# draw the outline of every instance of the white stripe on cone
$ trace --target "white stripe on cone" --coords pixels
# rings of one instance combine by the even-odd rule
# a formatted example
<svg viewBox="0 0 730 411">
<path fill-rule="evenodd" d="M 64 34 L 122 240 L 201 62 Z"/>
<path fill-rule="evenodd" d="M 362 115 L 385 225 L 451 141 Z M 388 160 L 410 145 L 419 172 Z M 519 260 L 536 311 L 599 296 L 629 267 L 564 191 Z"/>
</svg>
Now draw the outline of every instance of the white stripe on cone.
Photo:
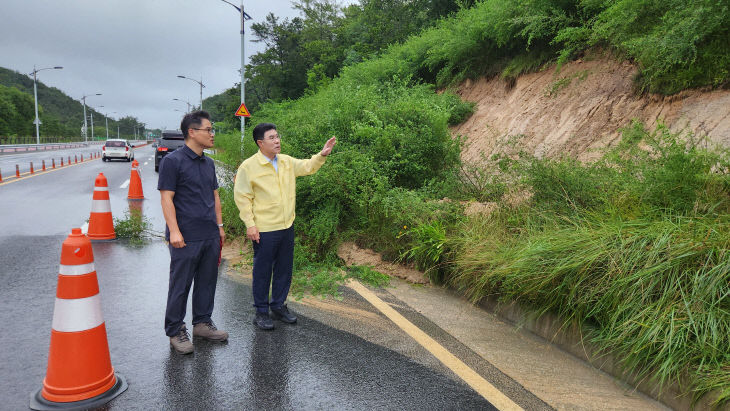
<svg viewBox="0 0 730 411">
<path fill-rule="evenodd" d="M 106 187 L 95 186 L 94 191 L 109 191 L 109 189 L 110 188 Z"/>
<path fill-rule="evenodd" d="M 66 299 L 56 298 L 54 307 L 54 311 L 52 325 L 52 329 L 59 332 L 78 332 L 92 329 L 104 323 L 101 307 L 101 299 L 99 294 L 90 297 L 77 299 Z"/>
<path fill-rule="evenodd" d="M 59 270 L 59 274 L 63 275 L 74 276 L 82 275 L 90 273 L 95 271 L 95 266 L 93 262 L 88 264 L 76 265 L 60 265 Z"/>
<path fill-rule="evenodd" d="M 92 205 L 91 212 L 94 213 L 100 213 L 111 212 L 111 208 L 109 200 L 92 200 Z"/>
</svg>

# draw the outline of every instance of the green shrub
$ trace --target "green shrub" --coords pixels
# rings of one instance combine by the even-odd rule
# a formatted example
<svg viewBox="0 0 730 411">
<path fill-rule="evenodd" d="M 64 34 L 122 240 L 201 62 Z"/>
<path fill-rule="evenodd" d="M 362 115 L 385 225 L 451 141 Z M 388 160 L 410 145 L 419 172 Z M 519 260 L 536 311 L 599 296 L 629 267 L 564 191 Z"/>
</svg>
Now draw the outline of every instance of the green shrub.
<svg viewBox="0 0 730 411">
<path fill-rule="evenodd" d="M 131 245 L 142 245 L 145 243 L 146 235 L 149 232 L 150 226 L 149 220 L 143 216 L 141 210 L 132 208 L 126 210 L 123 218 L 114 218 L 114 230 L 117 238 L 121 238 L 128 239 Z"/>
<path fill-rule="evenodd" d="M 348 267 L 347 274 L 348 277 L 357 279 L 365 283 L 374 287 L 384 287 L 389 285 L 390 281 L 390 277 L 387 275 L 374 270 L 372 266 L 353 265 L 353 266 Z"/>
<path fill-rule="evenodd" d="M 443 268 L 444 258 L 447 251 L 446 242 L 446 231 L 444 226 L 440 220 L 437 220 L 421 224 L 411 229 L 403 234 L 412 236 L 412 247 L 405 251 L 401 256 L 404 259 L 415 262 L 417 268 L 424 271 L 433 282 L 440 283 L 443 281 Z"/>
<path fill-rule="evenodd" d="M 697 398 L 711 390 L 719 390 L 718 404 L 730 400 L 730 350 L 730 186 L 729 169 L 730 157 L 726 151 L 706 150 L 695 136 L 671 133 L 662 125 L 649 132 L 638 122 L 623 130 L 623 140 L 599 161 L 589 165 L 566 159 L 538 159 L 526 156 L 509 168 L 533 195 L 529 203 L 515 208 L 503 207 L 487 217 L 474 217 L 448 230 L 442 247 L 448 250 L 449 281 L 477 301 L 487 295 L 498 295 L 506 301 L 519 301 L 539 314 L 553 312 L 589 331 L 587 338 L 620 358 L 625 367 L 667 386 L 689 373 L 692 394 Z M 421 240 L 414 249 L 433 252 L 433 235 Z"/>
</svg>

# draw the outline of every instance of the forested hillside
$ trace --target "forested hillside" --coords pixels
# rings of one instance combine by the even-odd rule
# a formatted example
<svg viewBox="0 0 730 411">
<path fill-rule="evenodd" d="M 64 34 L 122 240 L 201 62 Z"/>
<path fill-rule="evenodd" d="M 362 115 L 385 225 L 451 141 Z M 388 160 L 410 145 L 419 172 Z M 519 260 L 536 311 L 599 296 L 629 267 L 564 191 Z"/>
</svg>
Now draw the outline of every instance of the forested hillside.
<svg viewBox="0 0 730 411">
<path fill-rule="evenodd" d="M 35 136 L 33 90 L 33 78 L 28 75 L 0 67 L 0 138 L 9 141 L 8 137 L 26 137 Z M 41 136 L 78 140 L 81 135 L 81 129 L 83 125 L 83 107 L 81 102 L 67 95 L 62 91 L 54 87 L 49 87 L 39 80 L 37 85 L 39 117 L 42 123 L 41 128 Z M 130 116 L 116 120 L 109 118 L 109 129 L 115 136 L 118 125 L 122 138 L 132 138 L 134 134 L 134 126 L 140 127 L 144 125 L 135 118 Z M 87 116 L 91 116 L 92 111 L 97 126 L 105 127 L 104 114 L 97 111 L 87 105 Z M 105 133 L 96 132 L 97 138 L 106 138 Z"/>
<path fill-rule="evenodd" d="M 375 56 L 389 45 L 403 41 L 411 35 L 437 23 L 438 19 L 457 11 L 460 5 L 470 7 L 474 0 L 365 0 L 341 9 L 334 0 L 305 0 L 291 2 L 300 12 L 300 17 L 284 20 L 270 13 L 264 21 L 252 24 L 249 33 L 255 37 L 254 41 L 265 44 L 266 50 L 250 57 L 250 63 L 246 68 L 246 103 L 249 110 L 256 111 L 263 103 L 298 98 L 307 93 L 313 93 L 330 83 L 344 67 L 359 63 Z M 238 120 L 233 115 L 240 102 L 239 85 L 221 94 L 205 99 L 204 107 L 211 108 L 211 113 L 216 121 L 235 125 Z"/>
<path fill-rule="evenodd" d="M 451 284 L 476 301 L 490 295 L 517 302 L 540 313 L 553 312 L 584 330 L 586 338 L 621 360 L 625 368 L 664 387 L 677 385 L 683 394 L 696 400 L 711 392 L 709 402 L 724 403 L 730 400 L 730 155 L 707 144 L 704 136 L 636 122 L 617 125 L 618 141 L 583 163 L 561 152 L 541 157 L 520 148 L 520 136 L 501 135 L 513 148 L 509 155 L 497 153 L 477 164 L 464 164 L 460 157 L 463 139 L 449 130 L 471 116 L 475 106 L 452 91 L 466 79 L 503 78 L 505 88 L 514 87 L 522 75 L 547 69 L 558 74 L 563 64 L 598 53 L 637 66 L 632 95 L 669 95 L 691 88 L 726 88 L 730 79 L 730 11 L 727 0 L 498 0 L 441 2 L 443 13 L 433 11 L 436 2 L 366 0 L 340 11 L 327 1 L 301 1 L 302 19 L 282 22 L 272 17 L 254 31 L 269 49 L 251 58 L 250 75 L 252 123 L 271 122 L 278 124 L 284 153 L 304 158 L 318 151 L 328 136 L 337 135 L 337 147 L 318 174 L 297 180 L 297 242 L 295 287 L 321 289 L 324 277 L 340 278 L 337 245 L 349 240 L 424 270 L 432 282 Z M 217 118 L 219 126 L 233 131 L 216 136 L 220 159 L 233 169 L 256 150 L 248 127 L 243 148 L 234 118 Z M 232 235 L 245 233 L 228 184 L 221 187 L 225 220 Z M 490 204 L 492 213 L 468 214 L 463 209 L 476 201 Z M 391 7 L 402 10 L 411 12 L 367 18 Z M 574 137 L 590 141 L 592 135 L 564 135 L 566 147 Z M 309 56 L 298 67 L 291 56 Z M 554 93 L 568 85 L 556 82 Z M 411 29 L 390 31 L 390 25 Z M 327 45 L 327 53 L 312 53 Z"/>
</svg>

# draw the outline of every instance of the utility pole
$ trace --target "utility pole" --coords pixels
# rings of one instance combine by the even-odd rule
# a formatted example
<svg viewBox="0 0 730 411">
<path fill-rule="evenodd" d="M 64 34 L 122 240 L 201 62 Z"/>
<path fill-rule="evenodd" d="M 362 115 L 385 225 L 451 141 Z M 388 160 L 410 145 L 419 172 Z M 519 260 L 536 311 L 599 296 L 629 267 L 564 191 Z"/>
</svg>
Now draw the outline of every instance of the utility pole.
<svg viewBox="0 0 730 411">
<path fill-rule="evenodd" d="M 240 8 L 226 0 L 221 0 L 235 8 L 240 14 L 240 24 L 241 46 L 241 51 L 240 55 L 241 59 L 240 76 L 241 74 L 240 95 L 241 103 L 245 102 L 245 51 L 244 47 L 245 41 L 245 20 L 250 20 L 253 18 L 244 11 L 243 0 L 241 0 Z M 240 118 L 241 124 L 240 123 L 241 137 L 241 154 L 243 155 L 245 124 L 245 117 L 241 116 Z"/>
<path fill-rule="evenodd" d="M 179 78 L 187 79 L 197 83 L 200 85 L 200 103 L 199 110 L 203 110 L 202 105 L 203 100 L 202 97 L 202 88 L 205 87 L 202 81 L 202 76 L 201 74 L 201 79 L 200 81 L 181 75 L 176 76 Z"/>
<path fill-rule="evenodd" d="M 83 104 L 84 124 L 84 136 L 85 142 L 88 142 L 88 131 L 87 124 L 86 107 L 85 98 L 91 96 L 99 96 L 103 94 L 99 93 L 95 93 L 97 94 L 88 95 L 84 95 L 82 98 Z M 92 132 L 93 134 L 93 129 Z"/>
<path fill-rule="evenodd" d="M 50 69 L 63 69 L 63 66 L 58 66 L 39 69 L 36 69 L 34 64 L 34 68 L 32 73 L 34 82 L 34 95 L 35 117 L 34 123 L 36 127 L 37 144 L 41 144 L 40 143 L 39 125 L 41 124 L 38 113 L 38 108 L 37 85 L 37 73 L 40 71 Z"/>
</svg>

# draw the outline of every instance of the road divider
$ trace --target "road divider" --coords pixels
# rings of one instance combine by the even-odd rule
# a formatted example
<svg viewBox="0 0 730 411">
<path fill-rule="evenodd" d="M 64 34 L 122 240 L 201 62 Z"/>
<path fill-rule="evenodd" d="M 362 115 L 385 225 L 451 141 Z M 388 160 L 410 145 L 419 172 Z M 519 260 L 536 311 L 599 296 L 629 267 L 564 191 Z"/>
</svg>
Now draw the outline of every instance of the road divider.
<svg viewBox="0 0 730 411">
<path fill-rule="evenodd" d="M 63 243 L 58 276 L 56 298 L 54 307 L 47 372 L 41 389 L 31 394 L 30 408 L 37 410 L 60 409 L 88 409 L 100 407 L 115 398 L 127 389 L 127 384 L 123 376 L 116 373 L 112 367 L 106 330 L 101 307 L 101 299 L 91 243 L 79 228 L 75 228 Z"/>
<path fill-rule="evenodd" d="M 411 337 L 419 344 L 433 355 L 441 362 L 496 408 L 500 410 L 522 410 L 524 409 L 514 402 L 472 369 L 419 328 L 409 321 L 394 309 L 357 281 L 351 280 L 346 284 L 366 300 Z"/>
<path fill-rule="evenodd" d="M 32 177 L 41 175 L 49 172 L 56 171 L 72 166 L 87 163 L 92 160 L 100 158 L 98 154 L 92 154 L 85 160 L 83 160 L 74 164 L 71 160 L 71 156 L 68 156 L 68 163 L 64 165 L 64 158 L 60 156 L 60 164 L 58 168 L 56 166 L 55 159 L 52 159 L 52 168 L 47 168 L 45 165 L 45 160 L 42 160 L 42 169 L 37 172 L 35 170 L 33 162 L 30 162 L 30 170 L 27 172 L 21 173 L 18 163 L 15 166 L 15 178 L 4 182 L 0 178 L 0 186 L 12 183 Z"/>
</svg>

